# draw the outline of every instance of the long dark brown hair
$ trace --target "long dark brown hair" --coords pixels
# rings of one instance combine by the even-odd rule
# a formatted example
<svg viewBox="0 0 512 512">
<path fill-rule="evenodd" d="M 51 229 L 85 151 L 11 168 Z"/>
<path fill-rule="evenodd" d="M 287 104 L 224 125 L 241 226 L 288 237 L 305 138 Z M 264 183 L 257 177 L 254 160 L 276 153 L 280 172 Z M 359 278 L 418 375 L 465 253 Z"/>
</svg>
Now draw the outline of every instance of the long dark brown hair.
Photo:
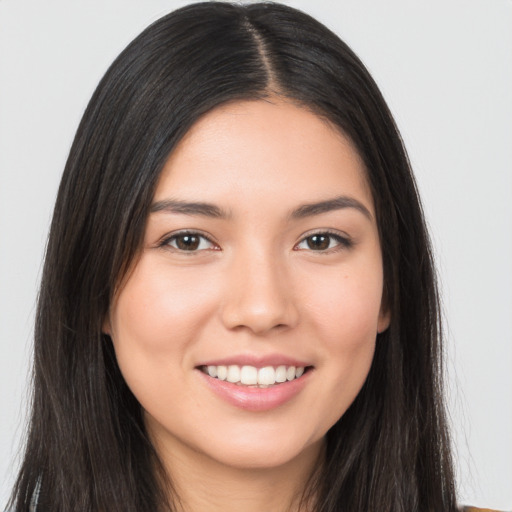
<svg viewBox="0 0 512 512">
<path fill-rule="evenodd" d="M 29 510 L 30 502 L 38 495 L 38 512 L 151 512 L 176 509 L 168 497 L 170 485 L 146 432 L 140 405 L 127 387 L 118 367 L 110 340 L 101 330 L 116 288 L 140 249 L 148 211 L 160 172 L 171 151 L 198 118 L 227 101 L 263 98 L 280 94 L 328 119 L 352 140 L 364 162 L 375 205 L 384 265 L 384 298 L 391 313 L 391 326 L 378 336 L 375 356 L 367 381 L 351 407 L 328 432 L 325 465 L 305 493 L 316 497 L 315 512 L 374 512 L 455 511 L 452 463 L 442 393 L 442 355 L 439 304 L 430 246 L 418 194 L 401 137 L 382 96 L 363 64 L 337 36 L 311 17 L 290 7 L 269 3 L 245 5 L 211 2 L 186 6 L 153 23 L 125 49 L 108 70 L 91 99 L 76 134 L 59 188 L 47 249 L 36 318 L 32 409 L 25 454 L 10 504 L 18 512 Z"/>
</svg>

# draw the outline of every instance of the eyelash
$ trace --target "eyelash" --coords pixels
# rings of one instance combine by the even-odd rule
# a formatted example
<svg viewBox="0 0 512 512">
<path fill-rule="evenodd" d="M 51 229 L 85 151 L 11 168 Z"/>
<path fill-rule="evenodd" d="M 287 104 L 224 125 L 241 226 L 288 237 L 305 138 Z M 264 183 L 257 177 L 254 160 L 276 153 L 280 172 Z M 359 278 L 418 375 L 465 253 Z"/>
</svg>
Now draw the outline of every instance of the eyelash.
<svg viewBox="0 0 512 512">
<path fill-rule="evenodd" d="M 172 235 L 163 239 L 159 246 L 159 247 L 164 248 L 170 247 L 174 250 L 181 253 L 188 253 L 193 254 L 203 250 L 218 250 L 218 247 L 209 237 L 202 233 L 197 231 L 181 231 Z M 172 246 L 171 243 L 179 239 L 187 236 L 190 237 L 194 237 L 199 239 L 199 246 L 191 250 L 183 249 L 176 246 Z M 206 242 L 214 247 L 207 248 L 200 248 L 203 241 L 208 241 Z"/>
<path fill-rule="evenodd" d="M 312 252 L 317 252 L 323 254 L 331 253 L 350 248 L 353 246 L 353 241 L 348 237 L 337 232 L 326 230 L 321 230 L 307 235 L 301 239 L 299 243 L 295 245 L 293 249 L 297 251 L 302 250 L 309 250 Z M 219 250 L 219 247 L 209 237 L 202 233 L 197 231 L 181 231 L 165 238 L 159 243 L 159 247 L 164 248 L 170 248 L 177 252 L 193 254 L 205 250 Z M 301 249 L 300 245 L 304 243 L 308 244 L 309 240 L 316 236 L 321 236 L 329 238 L 329 246 L 324 249 L 315 250 L 310 247 Z M 197 246 L 189 250 L 173 246 L 171 242 L 175 242 L 179 239 L 187 236 L 199 239 Z M 213 247 L 200 248 L 204 240 Z M 332 240 L 337 244 L 331 247 Z"/>
<path fill-rule="evenodd" d="M 319 231 L 311 233 L 301 239 L 301 240 L 294 248 L 294 250 L 309 250 L 312 252 L 317 252 L 321 254 L 328 254 L 351 248 L 355 244 L 347 235 L 343 235 L 338 232 L 334 231 L 326 230 L 319 230 Z M 326 237 L 330 239 L 329 243 L 329 247 L 325 249 L 315 250 L 310 248 L 308 249 L 300 249 L 299 246 L 304 243 L 316 236 L 321 236 Z M 330 246 L 333 239 L 337 244 L 330 248 Z"/>
</svg>

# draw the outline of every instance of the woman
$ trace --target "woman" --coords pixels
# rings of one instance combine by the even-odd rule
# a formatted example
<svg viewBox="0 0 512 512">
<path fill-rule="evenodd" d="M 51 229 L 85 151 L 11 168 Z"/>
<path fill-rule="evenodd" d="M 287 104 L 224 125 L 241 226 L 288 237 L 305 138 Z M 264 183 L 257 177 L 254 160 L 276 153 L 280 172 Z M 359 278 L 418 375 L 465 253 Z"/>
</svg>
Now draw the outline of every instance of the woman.
<svg viewBox="0 0 512 512">
<path fill-rule="evenodd" d="M 126 48 L 104 76 L 85 113 L 67 162 L 54 213 L 37 314 L 33 410 L 25 457 L 12 498 L 13 510 L 93 510 L 97 511 L 216 510 L 370 511 L 456 510 L 452 465 L 441 390 L 439 307 L 428 239 L 417 193 L 400 137 L 382 97 L 365 68 L 344 43 L 313 19 L 286 6 L 260 4 L 247 6 L 211 3 L 186 7 L 154 23 Z"/>
</svg>

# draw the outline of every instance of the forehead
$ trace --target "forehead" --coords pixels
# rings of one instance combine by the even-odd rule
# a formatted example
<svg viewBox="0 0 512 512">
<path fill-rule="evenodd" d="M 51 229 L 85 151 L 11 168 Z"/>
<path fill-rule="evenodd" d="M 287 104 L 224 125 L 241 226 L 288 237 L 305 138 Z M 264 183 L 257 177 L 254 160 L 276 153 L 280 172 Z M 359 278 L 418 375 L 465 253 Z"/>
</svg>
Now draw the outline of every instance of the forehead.
<svg viewBox="0 0 512 512">
<path fill-rule="evenodd" d="M 331 123 L 307 109 L 279 99 L 234 102 L 217 107 L 196 122 L 170 155 L 162 172 L 155 195 L 155 202 L 173 197 L 231 203 L 237 201 L 247 207 L 275 198 L 283 205 L 323 200 L 328 196 L 352 195 L 365 204 L 369 211 L 373 212 L 373 203 L 362 160 L 349 139 Z"/>
</svg>

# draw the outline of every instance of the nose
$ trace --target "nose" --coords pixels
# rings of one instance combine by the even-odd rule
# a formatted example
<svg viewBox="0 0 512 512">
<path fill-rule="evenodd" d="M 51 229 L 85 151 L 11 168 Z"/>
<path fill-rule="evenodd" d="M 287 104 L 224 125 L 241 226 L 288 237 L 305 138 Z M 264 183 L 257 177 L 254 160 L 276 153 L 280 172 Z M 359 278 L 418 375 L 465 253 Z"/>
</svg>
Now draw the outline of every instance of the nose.
<svg viewBox="0 0 512 512">
<path fill-rule="evenodd" d="M 293 327 L 298 323 L 299 317 L 293 283 L 291 281 L 285 264 L 272 255 L 253 251 L 252 253 L 240 255 L 230 266 L 228 279 L 226 281 L 226 298 L 221 311 L 222 321 L 226 328 L 241 330 L 245 329 L 261 336 L 273 331 L 282 330 Z"/>
</svg>

